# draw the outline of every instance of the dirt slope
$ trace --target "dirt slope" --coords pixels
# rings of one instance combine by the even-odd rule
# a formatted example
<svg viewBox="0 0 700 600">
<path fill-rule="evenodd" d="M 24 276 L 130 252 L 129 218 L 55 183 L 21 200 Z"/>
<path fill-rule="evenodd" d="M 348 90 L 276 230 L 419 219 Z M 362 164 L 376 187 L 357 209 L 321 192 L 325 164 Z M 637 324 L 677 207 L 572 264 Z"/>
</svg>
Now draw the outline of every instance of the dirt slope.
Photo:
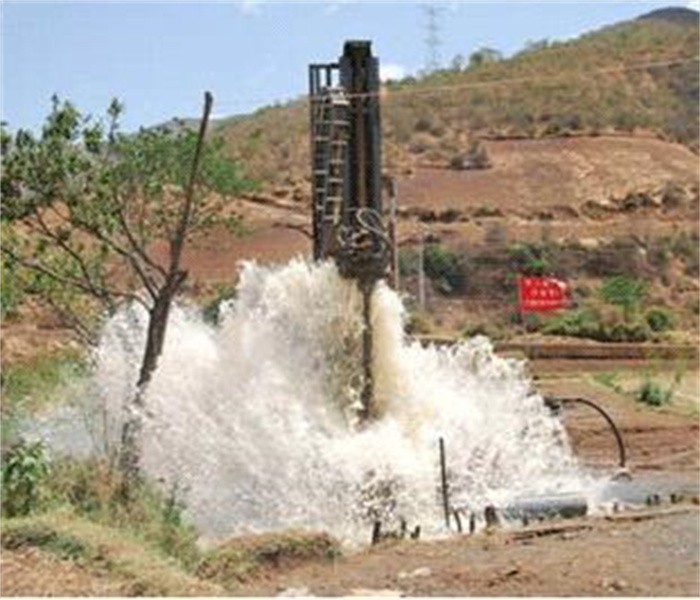
<svg viewBox="0 0 700 600">
<path fill-rule="evenodd" d="M 640 232 L 640 226 L 654 234 L 672 230 L 677 226 L 697 230 L 698 157 L 683 146 L 650 138 L 601 136 L 535 140 L 490 141 L 486 143 L 494 168 L 477 171 L 455 171 L 447 169 L 418 167 L 413 174 L 399 178 L 399 233 L 402 238 L 411 237 L 419 220 L 433 231 L 452 231 L 466 242 L 482 242 L 485 223 L 499 221 L 509 227 L 512 239 L 529 238 L 531 232 L 539 234 L 543 223 L 552 228 L 563 227 L 580 237 Z M 250 231 L 238 239 L 225 230 L 215 232 L 191 247 L 186 254 L 185 262 L 195 279 L 226 278 L 233 275 L 237 261 L 244 259 L 279 262 L 310 250 L 310 217 L 307 198 L 292 199 L 293 190 L 283 188 L 277 197 L 265 193 L 238 199 L 234 207 L 245 219 Z M 672 183 L 686 191 L 679 205 L 669 206 L 663 202 L 663 186 Z M 638 193 L 654 195 L 648 204 L 630 205 L 628 197 Z M 441 214 L 449 210 L 455 212 L 449 223 L 441 222 Z"/>
<path fill-rule="evenodd" d="M 415 176 L 400 179 L 401 206 L 439 209 L 452 208 L 463 210 L 483 208 L 526 217 L 547 210 L 554 211 L 555 217 L 574 217 L 588 201 L 599 202 L 623 196 L 635 191 L 658 187 L 667 181 L 689 186 L 698 184 L 698 157 L 683 146 L 654 139 L 637 137 L 602 136 L 531 140 L 512 140 L 484 142 L 493 166 L 489 170 L 457 171 L 445 169 L 417 169 Z"/>
</svg>

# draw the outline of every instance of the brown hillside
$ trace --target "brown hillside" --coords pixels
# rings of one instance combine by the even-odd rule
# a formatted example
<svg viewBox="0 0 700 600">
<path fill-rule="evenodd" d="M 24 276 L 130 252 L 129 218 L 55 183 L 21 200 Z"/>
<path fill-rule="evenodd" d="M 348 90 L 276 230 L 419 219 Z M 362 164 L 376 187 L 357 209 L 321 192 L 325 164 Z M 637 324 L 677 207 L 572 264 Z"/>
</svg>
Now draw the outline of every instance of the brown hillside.
<svg viewBox="0 0 700 600">
<path fill-rule="evenodd" d="M 414 176 L 401 179 L 401 205 L 409 207 L 455 208 L 464 211 L 491 209 L 528 218 L 535 211 L 551 210 L 560 217 L 577 216 L 587 202 L 603 202 L 638 191 L 657 187 L 669 180 L 684 185 L 698 185 L 698 157 L 683 146 L 652 139 L 625 137 L 578 137 L 537 140 L 513 140 L 484 142 L 493 167 L 482 170 L 458 171 L 446 169 L 418 168 Z"/>
<path fill-rule="evenodd" d="M 681 229 L 696 232 L 698 228 L 698 157 L 684 146 L 649 138 L 627 137 L 574 137 L 561 139 L 489 141 L 485 143 L 493 165 L 489 170 L 457 171 L 444 168 L 418 167 L 412 174 L 399 178 L 399 237 L 409 243 L 420 228 L 458 243 L 482 244 L 493 226 L 500 225 L 505 231 L 504 243 L 539 239 L 544 226 L 554 236 L 580 238 L 616 237 L 643 234 L 654 237 L 666 235 Z M 185 263 L 200 285 L 209 280 L 229 280 L 234 275 L 236 262 L 245 259 L 280 262 L 298 254 L 308 254 L 310 250 L 310 220 L 306 201 L 300 198 L 296 202 L 259 194 L 237 200 L 235 210 L 244 216 L 250 231 L 239 239 L 222 230 L 195 244 L 186 254 Z M 667 188 L 680 190 L 677 201 L 669 201 Z"/>
</svg>

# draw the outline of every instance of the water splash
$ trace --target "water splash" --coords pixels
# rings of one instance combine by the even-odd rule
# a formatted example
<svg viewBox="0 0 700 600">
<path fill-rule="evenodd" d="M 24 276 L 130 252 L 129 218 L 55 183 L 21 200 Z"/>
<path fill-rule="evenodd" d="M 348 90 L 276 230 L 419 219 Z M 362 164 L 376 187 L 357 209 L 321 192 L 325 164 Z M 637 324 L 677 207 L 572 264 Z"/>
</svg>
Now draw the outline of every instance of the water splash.
<svg viewBox="0 0 700 600">
<path fill-rule="evenodd" d="M 404 313 L 399 296 L 382 284 L 374 292 L 371 311 L 375 338 L 375 396 L 380 418 L 360 429 L 355 418 L 360 389 L 361 296 L 353 283 L 342 279 L 332 263 L 312 265 L 298 259 L 276 269 L 248 263 L 243 266 L 236 300 L 224 307 L 220 328 L 205 324 L 196 311 L 178 307 L 172 313 L 164 352 L 146 397 L 144 467 L 149 476 L 184 488 L 190 516 L 205 535 L 217 537 L 246 532 L 295 527 L 323 529 L 348 540 L 367 537 L 366 518 L 404 518 L 428 531 L 439 522 L 437 438 L 445 438 L 454 499 L 475 508 L 491 503 L 502 505 L 523 495 L 582 491 L 588 483 L 572 454 L 560 423 L 551 417 L 540 396 L 532 392 L 522 362 L 496 357 L 487 338 L 477 337 L 450 348 L 422 347 L 405 339 L 402 324 Z M 118 432 L 123 400 L 132 393 L 145 333 L 145 315 L 132 308 L 116 316 L 106 328 L 98 355 L 97 380 L 112 419 L 111 434 Z"/>
</svg>

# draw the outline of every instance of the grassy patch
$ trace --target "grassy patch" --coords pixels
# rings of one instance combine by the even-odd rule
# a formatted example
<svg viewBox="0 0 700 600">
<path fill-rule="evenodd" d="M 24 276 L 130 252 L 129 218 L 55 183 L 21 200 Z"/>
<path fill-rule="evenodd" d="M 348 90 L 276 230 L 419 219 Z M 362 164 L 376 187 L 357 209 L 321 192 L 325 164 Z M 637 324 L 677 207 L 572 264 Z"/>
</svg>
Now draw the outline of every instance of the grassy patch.
<svg viewBox="0 0 700 600">
<path fill-rule="evenodd" d="M 291 567 L 306 561 L 330 560 L 340 555 L 339 544 L 327 534 L 290 531 L 278 534 L 265 534 L 234 538 L 207 553 L 197 570 L 197 575 L 205 579 L 213 581 L 226 587 L 234 586 L 270 568 Z"/>
<path fill-rule="evenodd" d="M 78 560 L 89 569 L 109 572 L 113 576 L 126 582 L 128 595 L 171 596 L 215 596 L 223 593 L 220 587 L 212 583 L 200 581 L 183 571 L 173 559 L 168 559 L 124 532 L 84 520 L 65 512 L 57 512 L 40 516 L 3 520 L 0 538 L 3 548 L 37 547 L 65 558 Z"/>
<path fill-rule="evenodd" d="M 620 377 L 619 371 L 607 371 L 599 373 L 594 373 L 592 377 L 594 381 L 620 394 L 624 394 L 624 390 L 618 381 Z"/>
<path fill-rule="evenodd" d="M 10 520 L 2 531 L 2 548 L 17 549 L 25 547 L 36 547 L 58 555 L 62 558 L 78 559 L 88 557 L 88 549 L 82 541 L 71 534 L 61 533 L 44 523 L 28 519 L 24 520 Z"/>
<path fill-rule="evenodd" d="M 37 357 L 29 361 L 3 365 L 2 370 L 1 383 L 3 403 L 3 412 L 21 410 L 31 412 L 41 409 L 56 399 L 56 391 L 63 385 L 74 379 L 85 376 L 88 371 L 88 363 L 80 351 L 72 350 L 65 351 Z"/>
<path fill-rule="evenodd" d="M 52 474 L 47 484 L 47 494 L 57 506 L 69 506 L 79 515 L 106 526 L 115 527 L 128 531 L 158 551 L 174 558 L 187 569 L 195 568 L 200 558 L 197 542 L 197 532 L 183 517 L 184 508 L 177 487 L 165 492 L 145 483 L 136 491 L 133 499 L 127 504 L 121 499 L 121 477 L 106 461 L 94 460 L 81 461 L 69 459 L 55 462 L 52 466 Z"/>
<path fill-rule="evenodd" d="M 698 374 L 696 370 L 689 370 L 685 360 L 648 362 L 641 370 L 613 370 L 590 374 L 586 379 L 609 389 L 641 406 L 645 406 L 663 412 L 696 418 L 698 414 Z"/>
</svg>

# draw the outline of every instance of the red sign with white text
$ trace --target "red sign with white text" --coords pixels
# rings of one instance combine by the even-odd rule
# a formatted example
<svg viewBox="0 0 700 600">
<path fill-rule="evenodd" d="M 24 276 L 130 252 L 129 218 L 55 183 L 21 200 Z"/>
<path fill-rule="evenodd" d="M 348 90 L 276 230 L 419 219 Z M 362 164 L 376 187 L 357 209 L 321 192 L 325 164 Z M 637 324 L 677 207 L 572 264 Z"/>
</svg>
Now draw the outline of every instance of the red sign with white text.
<svg viewBox="0 0 700 600">
<path fill-rule="evenodd" d="M 570 303 L 569 298 L 569 289 L 566 283 L 558 279 L 550 277 L 541 277 L 521 276 L 518 280 L 518 288 L 519 308 L 520 312 L 539 312 L 556 310 L 568 307 Z"/>
</svg>

